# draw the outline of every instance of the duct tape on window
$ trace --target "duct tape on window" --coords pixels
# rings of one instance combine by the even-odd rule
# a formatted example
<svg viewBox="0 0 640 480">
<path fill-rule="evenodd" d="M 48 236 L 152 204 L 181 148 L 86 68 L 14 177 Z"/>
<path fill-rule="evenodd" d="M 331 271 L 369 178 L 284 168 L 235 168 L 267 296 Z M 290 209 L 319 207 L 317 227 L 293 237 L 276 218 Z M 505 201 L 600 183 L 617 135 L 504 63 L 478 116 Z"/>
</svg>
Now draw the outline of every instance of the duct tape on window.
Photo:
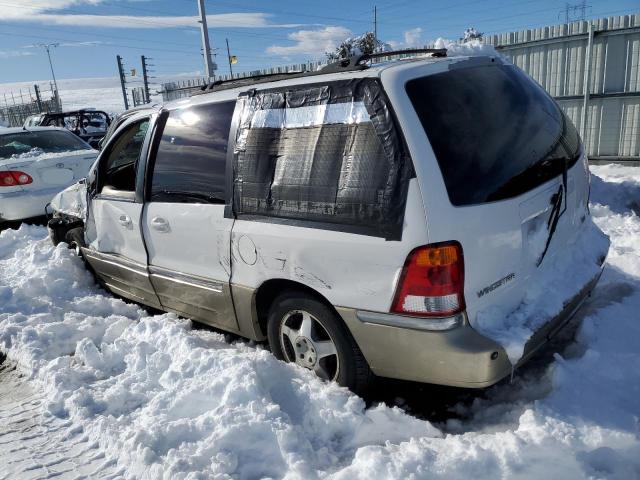
<svg viewBox="0 0 640 480">
<path fill-rule="evenodd" d="M 234 186 L 233 209 L 237 216 L 267 217 L 294 220 L 306 226 L 324 228 L 328 223 L 334 229 L 383 237 L 389 240 L 401 239 L 409 180 L 414 176 L 412 163 L 381 86 L 377 79 L 358 79 L 319 85 L 304 85 L 244 93 L 239 97 L 238 125 L 234 150 Z"/>
</svg>

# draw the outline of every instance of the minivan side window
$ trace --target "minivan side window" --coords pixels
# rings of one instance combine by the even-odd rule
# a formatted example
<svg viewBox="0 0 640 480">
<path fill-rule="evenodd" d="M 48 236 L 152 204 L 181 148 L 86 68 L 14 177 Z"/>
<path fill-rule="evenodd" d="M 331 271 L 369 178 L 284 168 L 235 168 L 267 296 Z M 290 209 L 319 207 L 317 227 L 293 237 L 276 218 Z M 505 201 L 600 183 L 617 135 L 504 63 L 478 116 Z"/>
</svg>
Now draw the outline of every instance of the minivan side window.
<svg viewBox="0 0 640 480">
<path fill-rule="evenodd" d="M 295 220 L 298 225 L 376 236 L 396 240 L 401 238 L 408 185 L 413 175 L 412 163 L 380 83 L 375 79 L 352 80 L 284 87 L 242 93 L 238 100 L 238 125 L 233 155 L 233 211 L 237 218 L 243 217 L 251 221 L 272 221 L 271 218 Z"/>
<path fill-rule="evenodd" d="M 225 203 L 226 166 L 227 146 L 230 128 L 236 101 L 226 102 L 194 106 L 172 110 L 167 119 L 157 151 L 153 172 L 150 193 L 150 201 L 196 203 Z"/>
<path fill-rule="evenodd" d="M 145 119 L 127 126 L 118 136 L 109 151 L 106 159 L 101 166 L 100 170 L 102 174 L 102 192 L 108 191 L 135 192 L 136 165 L 141 153 L 144 142 L 149 125 L 149 119 Z"/>
</svg>

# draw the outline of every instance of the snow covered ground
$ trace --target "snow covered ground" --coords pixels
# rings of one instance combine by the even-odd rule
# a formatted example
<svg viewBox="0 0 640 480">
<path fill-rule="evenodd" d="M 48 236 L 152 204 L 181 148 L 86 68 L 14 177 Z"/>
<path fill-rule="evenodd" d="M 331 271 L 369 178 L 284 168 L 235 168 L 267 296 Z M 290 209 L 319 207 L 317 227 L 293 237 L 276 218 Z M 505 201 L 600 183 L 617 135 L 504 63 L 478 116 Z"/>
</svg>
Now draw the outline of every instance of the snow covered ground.
<svg viewBox="0 0 640 480">
<path fill-rule="evenodd" d="M 101 78 L 59 79 L 58 84 L 63 110 L 73 110 L 85 108 L 94 108 L 105 111 L 111 114 L 118 114 L 125 110 L 120 83 L 118 77 L 105 77 Z M 4 104 L 4 99 L 7 98 L 8 103 L 11 104 L 11 93 L 16 98 L 16 102 L 20 103 L 20 93 L 21 89 L 26 100 L 30 88 L 33 96 L 33 83 L 39 84 L 45 98 L 50 97 L 49 81 L 31 82 L 0 83 L 0 104 Z M 160 87 L 160 83 L 154 83 L 151 87 L 152 101 L 159 102 L 163 99 L 155 93 Z M 168 76 L 157 79 L 158 82 L 164 82 L 173 81 L 182 77 Z M 136 84 L 128 84 L 128 89 L 142 85 L 139 80 Z M 129 101 L 132 105 L 131 95 L 129 92 Z"/>
<path fill-rule="evenodd" d="M 58 80 L 61 101 L 65 110 L 70 110 L 93 107 L 111 113 L 121 113 L 124 109 L 121 86 L 117 77 L 105 77 L 107 78 L 65 79 Z M 49 95 L 48 81 L 40 81 L 38 82 L 21 82 L 0 84 L 0 98 L 4 93 L 9 96 L 9 105 L 11 101 L 11 93 L 18 98 L 20 89 L 27 98 L 29 89 L 33 92 L 33 84 L 38 83 L 43 91 L 45 98 Z"/>
<path fill-rule="evenodd" d="M 323 383 L 304 370 L 277 361 L 263 348 L 197 328 L 173 315 L 150 315 L 135 305 L 118 300 L 97 287 L 79 259 L 62 246 L 51 247 L 44 227 L 28 226 L 0 233 L 0 348 L 8 357 L 0 374 L 0 479 L 88 475 L 94 478 L 332 478 L 336 479 L 407 478 L 640 478 L 640 216 L 640 169 L 610 165 L 593 167 L 591 211 L 597 223 L 612 239 L 608 266 L 594 295 L 580 313 L 583 323 L 574 342 L 564 349 L 548 367 L 526 371 L 510 383 L 499 384 L 471 402 L 452 406 L 450 418 L 436 424 L 407 414 L 401 408 L 378 405 L 367 408 L 364 400 L 335 385 Z"/>
</svg>

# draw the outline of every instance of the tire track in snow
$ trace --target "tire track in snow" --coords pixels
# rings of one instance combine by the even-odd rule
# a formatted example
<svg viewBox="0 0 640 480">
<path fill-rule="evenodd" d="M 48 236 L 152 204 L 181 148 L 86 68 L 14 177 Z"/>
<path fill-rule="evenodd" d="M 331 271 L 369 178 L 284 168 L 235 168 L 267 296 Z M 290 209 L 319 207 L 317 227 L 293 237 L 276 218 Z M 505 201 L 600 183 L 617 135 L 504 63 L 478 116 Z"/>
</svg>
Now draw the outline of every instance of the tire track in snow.
<svg viewBox="0 0 640 480">
<path fill-rule="evenodd" d="M 44 408 L 45 395 L 35 389 L 32 382 L 27 382 L 25 377 L 19 373 L 15 366 L 5 363 L 0 368 L 0 480 L 56 478 L 116 478 L 121 472 L 116 471 L 115 461 L 107 460 L 96 443 L 92 443 L 80 428 L 73 426 L 71 422 L 49 415 Z"/>
</svg>

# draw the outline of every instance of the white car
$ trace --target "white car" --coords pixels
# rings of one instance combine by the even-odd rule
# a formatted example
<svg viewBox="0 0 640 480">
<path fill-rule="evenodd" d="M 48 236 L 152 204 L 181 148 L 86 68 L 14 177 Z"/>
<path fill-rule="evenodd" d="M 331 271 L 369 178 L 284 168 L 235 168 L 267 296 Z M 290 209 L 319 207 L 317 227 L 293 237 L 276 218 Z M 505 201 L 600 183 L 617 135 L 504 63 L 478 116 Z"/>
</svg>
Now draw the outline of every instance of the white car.
<svg viewBox="0 0 640 480">
<path fill-rule="evenodd" d="M 317 375 L 362 392 L 373 375 L 472 388 L 487 387 L 510 375 L 568 321 L 598 282 L 610 242 L 592 222 L 588 209 L 589 170 L 578 132 L 553 99 L 524 72 L 499 57 L 441 57 L 435 58 L 407 59 L 368 65 L 361 58 L 329 65 L 321 71 L 215 83 L 191 98 L 130 113 L 113 129 L 87 181 L 61 194 L 54 203 L 58 212 L 52 239 L 73 244 L 108 290 L 132 300 L 175 313 L 257 340 L 267 340 L 273 353 L 280 359 L 314 371 Z"/>
<path fill-rule="evenodd" d="M 86 176 L 98 153 L 77 136 L 63 128 L 41 127 L 31 128 L 10 128 L 0 130 L 0 221 L 19 220 L 44 215 L 46 206 L 57 193 Z"/>
</svg>

